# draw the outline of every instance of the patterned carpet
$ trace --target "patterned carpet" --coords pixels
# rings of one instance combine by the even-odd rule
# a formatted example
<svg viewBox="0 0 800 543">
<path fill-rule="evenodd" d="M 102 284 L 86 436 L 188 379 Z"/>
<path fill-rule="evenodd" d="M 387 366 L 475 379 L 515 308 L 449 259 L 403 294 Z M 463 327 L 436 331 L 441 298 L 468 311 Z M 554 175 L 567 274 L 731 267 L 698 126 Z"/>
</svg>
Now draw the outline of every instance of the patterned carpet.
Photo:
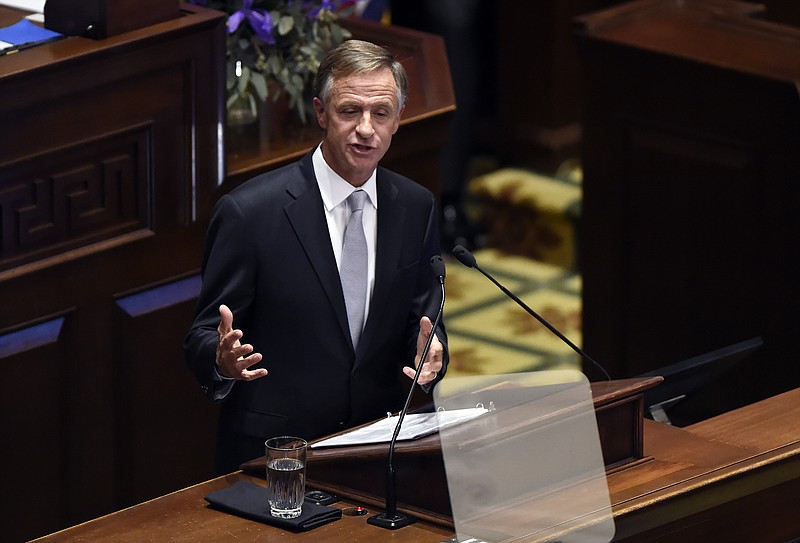
<svg viewBox="0 0 800 543">
<path fill-rule="evenodd" d="M 477 270 L 467 268 L 450 256 L 447 261 L 445 320 L 448 331 L 451 359 L 448 375 L 500 374 L 545 369 L 580 369 L 579 356 L 512 300 Z M 510 291 L 514 293 L 540 315 L 578 346 L 582 345 L 581 326 L 581 279 L 578 273 L 524 257 L 505 254 L 493 249 L 482 249 L 473 252 L 479 265 Z"/>
</svg>

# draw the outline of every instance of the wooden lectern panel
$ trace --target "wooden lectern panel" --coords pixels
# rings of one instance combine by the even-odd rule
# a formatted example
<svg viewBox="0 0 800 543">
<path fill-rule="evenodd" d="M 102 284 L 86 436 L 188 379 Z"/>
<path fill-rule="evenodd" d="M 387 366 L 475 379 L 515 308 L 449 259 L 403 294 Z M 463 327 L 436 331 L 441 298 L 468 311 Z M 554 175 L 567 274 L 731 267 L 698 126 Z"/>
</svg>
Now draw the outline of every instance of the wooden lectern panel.
<svg viewBox="0 0 800 543">
<path fill-rule="evenodd" d="M 643 438 L 643 392 L 663 381 L 659 377 L 592 383 L 592 393 L 598 424 L 598 431 L 607 471 L 614 472 L 646 461 Z M 307 480 L 309 486 L 336 493 L 378 508 L 385 506 L 388 443 L 370 445 L 316 448 L 309 450 Z M 452 526 L 452 514 L 445 470 L 438 433 L 415 440 L 397 442 L 394 460 L 396 470 L 398 508 L 430 522 Z M 245 471 L 265 477 L 265 458 L 260 458 L 241 466 Z"/>
</svg>

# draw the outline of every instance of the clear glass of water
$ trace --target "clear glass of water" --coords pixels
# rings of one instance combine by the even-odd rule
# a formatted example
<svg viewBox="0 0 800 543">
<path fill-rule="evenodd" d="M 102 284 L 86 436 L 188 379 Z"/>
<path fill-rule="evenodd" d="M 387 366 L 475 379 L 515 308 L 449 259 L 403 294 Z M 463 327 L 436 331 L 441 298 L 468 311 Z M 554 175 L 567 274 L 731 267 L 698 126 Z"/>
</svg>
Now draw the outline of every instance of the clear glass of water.
<svg viewBox="0 0 800 543">
<path fill-rule="evenodd" d="M 268 499 L 271 515 L 280 518 L 297 518 L 301 513 L 305 490 L 305 470 L 307 446 L 307 442 L 301 438 L 289 436 L 273 437 L 265 442 L 266 452 L 266 475 Z"/>
</svg>

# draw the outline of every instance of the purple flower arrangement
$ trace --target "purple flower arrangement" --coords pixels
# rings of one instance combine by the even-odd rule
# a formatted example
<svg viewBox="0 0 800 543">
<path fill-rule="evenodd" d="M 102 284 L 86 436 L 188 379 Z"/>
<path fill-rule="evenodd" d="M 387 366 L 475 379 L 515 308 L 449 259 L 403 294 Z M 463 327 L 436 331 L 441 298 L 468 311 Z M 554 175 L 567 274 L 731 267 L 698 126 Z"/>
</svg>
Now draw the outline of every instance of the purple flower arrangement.
<svg viewBox="0 0 800 543">
<path fill-rule="evenodd" d="M 289 108 L 295 111 L 304 124 L 312 114 L 311 99 L 313 81 L 322 58 L 327 51 L 351 35 L 338 24 L 339 19 L 351 15 L 357 0 L 189 0 L 194 3 L 227 13 L 227 81 L 228 105 L 247 103 L 255 110 L 259 100 L 276 99 L 284 92 L 288 100 Z"/>
</svg>

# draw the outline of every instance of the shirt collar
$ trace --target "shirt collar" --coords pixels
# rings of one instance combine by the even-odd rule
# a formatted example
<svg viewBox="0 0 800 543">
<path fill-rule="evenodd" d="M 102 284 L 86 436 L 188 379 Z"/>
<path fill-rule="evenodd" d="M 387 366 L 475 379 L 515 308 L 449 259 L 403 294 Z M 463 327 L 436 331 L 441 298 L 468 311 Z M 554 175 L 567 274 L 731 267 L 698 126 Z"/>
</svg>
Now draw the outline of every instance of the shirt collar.
<svg viewBox="0 0 800 543">
<path fill-rule="evenodd" d="M 350 194 L 356 190 L 364 190 L 367 194 L 370 202 L 377 210 L 377 195 L 376 172 L 374 170 L 366 183 L 360 187 L 356 188 L 341 177 L 327 164 L 323 157 L 320 144 L 313 153 L 312 158 L 312 162 L 323 202 L 327 211 L 330 211 L 341 204 Z"/>
</svg>

